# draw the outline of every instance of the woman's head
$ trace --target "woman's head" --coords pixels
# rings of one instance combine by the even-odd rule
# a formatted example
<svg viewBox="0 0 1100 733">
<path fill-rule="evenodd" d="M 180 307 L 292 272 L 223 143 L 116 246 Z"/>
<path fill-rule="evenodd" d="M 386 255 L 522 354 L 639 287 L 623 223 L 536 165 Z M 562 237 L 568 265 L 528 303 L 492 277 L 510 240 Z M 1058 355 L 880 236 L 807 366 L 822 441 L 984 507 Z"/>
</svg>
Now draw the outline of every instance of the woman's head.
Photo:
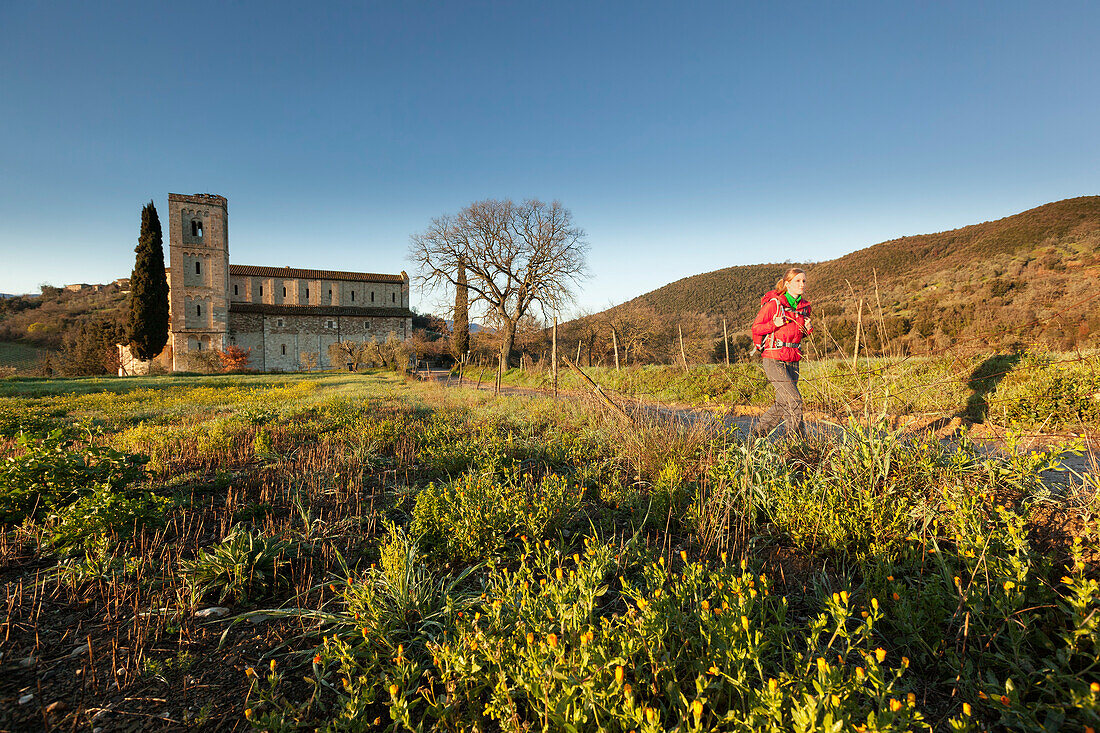
<svg viewBox="0 0 1100 733">
<path fill-rule="evenodd" d="M 777 281 L 775 289 L 778 294 L 783 294 L 788 292 L 792 295 L 798 297 L 803 295 L 806 280 L 805 271 L 799 268 L 792 267 L 786 273 L 784 277 Z"/>
</svg>

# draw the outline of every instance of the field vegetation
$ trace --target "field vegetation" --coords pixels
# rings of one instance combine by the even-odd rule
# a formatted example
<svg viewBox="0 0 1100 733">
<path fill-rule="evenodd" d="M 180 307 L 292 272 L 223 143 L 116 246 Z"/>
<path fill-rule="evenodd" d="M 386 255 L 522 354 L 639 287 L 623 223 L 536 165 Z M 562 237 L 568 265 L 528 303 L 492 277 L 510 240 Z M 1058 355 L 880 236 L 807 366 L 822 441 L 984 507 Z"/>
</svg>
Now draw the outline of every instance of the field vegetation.
<svg viewBox="0 0 1100 733">
<path fill-rule="evenodd" d="M 1079 730 L 1100 725 L 1100 609 L 1097 483 L 1089 475 L 1051 486 L 1040 475 L 1062 458 L 1059 451 L 987 454 L 965 438 L 949 443 L 895 431 L 884 423 L 851 419 L 829 440 L 747 442 L 735 430 L 708 423 L 621 418 L 585 401 L 488 394 L 408 381 L 389 371 L 361 374 L 0 381 L 0 580 L 4 587 L 0 728 L 96 729 L 461 730 Z"/>
</svg>

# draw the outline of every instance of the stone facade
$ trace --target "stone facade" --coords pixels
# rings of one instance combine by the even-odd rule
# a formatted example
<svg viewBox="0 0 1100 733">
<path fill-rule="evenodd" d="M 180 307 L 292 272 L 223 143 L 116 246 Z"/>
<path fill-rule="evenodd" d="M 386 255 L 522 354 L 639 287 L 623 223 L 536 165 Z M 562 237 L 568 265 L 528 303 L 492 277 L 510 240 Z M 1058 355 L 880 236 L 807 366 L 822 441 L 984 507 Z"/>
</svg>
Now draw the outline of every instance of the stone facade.
<svg viewBox="0 0 1100 733">
<path fill-rule="evenodd" d="M 194 369 L 195 355 L 232 346 L 251 350 L 249 367 L 261 371 L 298 371 L 315 359 L 319 368 L 330 368 L 329 345 L 343 340 L 384 340 L 392 331 L 402 341 L 412 335 L 412 313 L 409 309 L 409 279 L 406 273 L 395 275 L 229 264 L 227 199 L 212 194 L 169 194 L 170 265 L 168 269 L 170 316 L 169 347 L 174 371 Z"/>
</svg>

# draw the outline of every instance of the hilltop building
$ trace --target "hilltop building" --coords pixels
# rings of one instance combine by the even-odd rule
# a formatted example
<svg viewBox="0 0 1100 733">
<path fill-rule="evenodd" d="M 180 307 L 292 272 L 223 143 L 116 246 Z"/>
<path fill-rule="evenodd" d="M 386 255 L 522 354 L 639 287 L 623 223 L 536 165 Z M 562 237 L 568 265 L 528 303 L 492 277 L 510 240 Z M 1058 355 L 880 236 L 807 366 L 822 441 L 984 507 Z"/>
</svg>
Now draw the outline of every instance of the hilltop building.
<svg viewBox="0 0 1100 733">
<path fill-rule="evenodd" d="M 297 371 L 303 367 L 303 355 L 314 357 L 321 368 L 330 368 L 329 346 L 340 341 L 384 340 L 391 331 L 403 340 L 411 336 L 413 315 L 409 307 L 409 279 L 407 273 L 383 274 L 229 264 L 227 198 L 211 194 L 169 194 L 169 266 L 166 271 L 169 284 L 170 332 L 167 348 L 155 361 L 178 372 L 195 368 L 194 355 L 213 349 L 223 350 L 230 346 L 251 349 L 249 367 L 261 371 Z M 124 352 L 122 372 L 130 372 L 135 366 Z"/>
</svg>

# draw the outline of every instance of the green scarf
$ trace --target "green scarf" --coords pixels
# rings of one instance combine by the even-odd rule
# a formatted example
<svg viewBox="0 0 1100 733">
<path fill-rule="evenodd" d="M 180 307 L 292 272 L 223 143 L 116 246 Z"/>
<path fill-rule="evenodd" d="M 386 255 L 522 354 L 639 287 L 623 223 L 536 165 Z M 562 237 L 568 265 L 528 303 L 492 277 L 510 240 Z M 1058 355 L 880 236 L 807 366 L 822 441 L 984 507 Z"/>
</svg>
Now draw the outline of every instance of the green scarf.
<svg viewBox="0 0 1100 733">
<path fill-rule="evenodd" d="M 792 310 L 796 310 L 798 304 L 801 300 L 801 296 L 793 297 L 790 292 L 785 292 L 786 299 L 790 306 Z"/>
</svg>

